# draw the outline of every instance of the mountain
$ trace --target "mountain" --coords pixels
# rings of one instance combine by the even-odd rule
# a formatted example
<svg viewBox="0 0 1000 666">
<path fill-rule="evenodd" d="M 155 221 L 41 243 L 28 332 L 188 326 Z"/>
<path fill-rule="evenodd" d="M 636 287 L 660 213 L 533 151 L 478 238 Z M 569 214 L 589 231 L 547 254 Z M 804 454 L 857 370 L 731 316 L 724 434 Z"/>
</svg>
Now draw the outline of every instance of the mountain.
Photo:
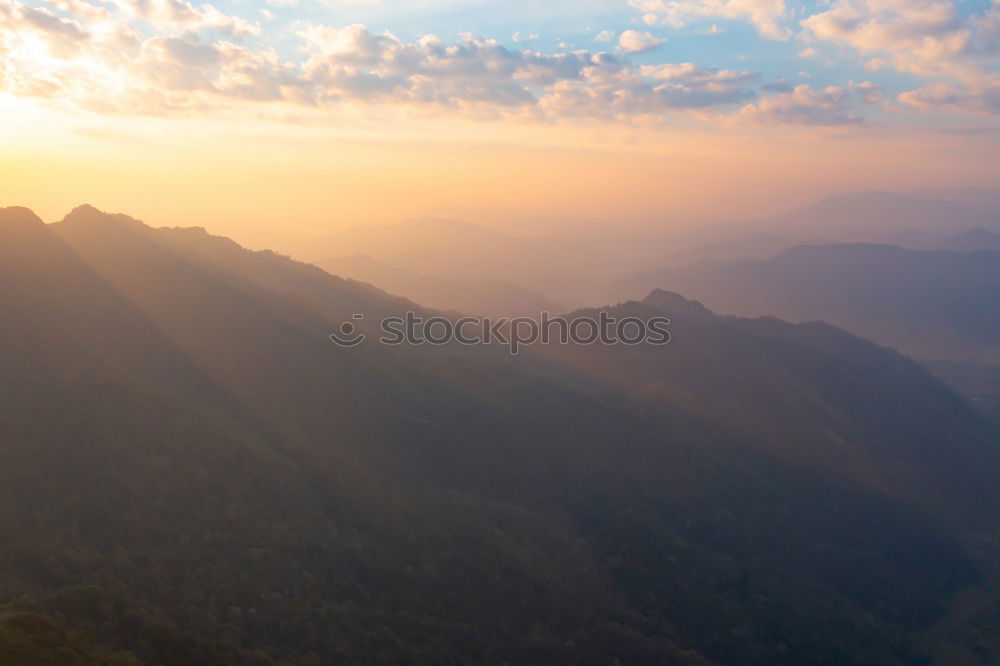
<svg viewBox="0 0 1000 666">
<path fill-rule="evenodd" d="M 556 345 L 548 353 L 621 388 L 640 402 L 673 409 L 680 404 L 740 437 L 747 437 L 768 453 L 837 476 L 883 488 L 895 485 L 895 495 L 910 493 L 914 502 L 947 475 L 955 488 L 976 486 L 989 495 L 996 479 L 976 474 L 967 464 L 981 454 L 984 467 L 991 468 L 997 447 L 986 445 L 954 467 L 955 450 L 938 439 L 920 435 L 940 415 L 927 411 L 909 416 L 912 428 L 902 432 L 886 429 L 885 415 L 905 392 L 956 416 L 955 427 L 975 423 L 970 407 L 951 392 L 918 363 L 824 323 L 791 324 L 774 318 L 745 318 L 717 316 L 700 303 L 663 290 L 655 290 L 641 302 L 632 301 L 602 309 L 616 319 L 663 317 L 670 318 L 671 342 L 666 347 L 614 345 Z M 898 381 L 888 402 L 883 377 Z M 976 434 L 955 432 L 954 442 L 977 440 Z M 903 468 L 912 474 L 910 489 L 899 483 Z M 566 316 L 596 318 L 598 311 L 589 309 Z M 898 466 L 890 474 L 885 462 L 890 459 Z M 985 443 L 993 434 L 983 432 Z"/>
<path fill-rule="evenodd" d="M 981 196 L 959 196 L 955 193 L 939 192 L 904 194 L 876 191 L 833 195 L 807 207 L 755 222 L 754 228 L 776 232 L 794 233 L 800 235 L 819 234 L 824 242 L 871 242 L 895 244 L 921 249 L 937 238 L 976 227 L 996 229 L 1000 226 L 1000 198 Z"/>
<path fill-rule="evenodd" d="M 971 228 L 979 227 L 1000 233 L 1000 190 L 965 188 L 952 190 L 928 190 L 900 193 L 878 191 L 841 193 L 829 196 L 812 204 L 769 216 L 720 222 L 698 229 L 646 237 L 644 241 L 649 248 L 660 247 L 658 255 L 653 249 L 637 256 L 642 259 L 631 263 L 630 273 L 660 270 L 664 267 L 683 268 L 706 261 L 725 262 L 769 259 L 781 252 L 796 246 L 844 243 L 867 243 L 890 244 L 916 250 L 948 249 L 945 244 L 954 236 Z"/>
<path fill-rule="evenodd" d="M 703 229 L 666 228 L 627 233 L 610 225 L 604 234 L 580 237 L 570 235 L 518 236 L 463 221 L 421 218 L 395 224 L 354 227 L 287 248 L 294 258 L 319 264 L 332 272 L 368 282 L 440 309 L 493 314 L 537 314 L 554 303 L 573 309 L 635 296 L 643 291 L 609 290 L 608 286 L 641 272 L 686 268 L 707 261 L 727 262 L 769 259 L 795 246 L 841 243 L 891 244 L 914 250 L 945 249 L 949 238 L 978 227 L 1000 234 L 1000 195 L 996 191 L 967 189 L 903 193 L 861 192 L 833 195 L 813 204 L 773 216 L 716 223 Z"/>
<path fill-rule="evenodd" d="M 704 302 L 717 311 L 742 315 L 772 315 L 795 321 L 822 320 L 923 359 L 1000 359 L 1000 252 L 959 253 L 943 251 L 916 252 L 894 246 L 870 244 L 844 244 L 795 247 L 767 261 L 706 263 L 686 269 L 646 273 L 618 285 L 618 292 L 625 293 L 658 286 L 673 289 Z"/>
<path fill-rule="evenodd" d="M 345 229 L 321 238 L 312 239 L 300 247 L 295 248 L 293 254 L 307 261 L 318 261 L 333 257 L 364 255 L 393 262 L 408 263 L 407 257 L 426 254 L 430 251 L 459 255 L 468 250 L 494 247 L 503 252 L 521 245 L 519 238 L 482 226 L 457 220 L 433 218 L 416 218 L 393 224 L 356 226 Z"/>
<path fill-rule="evenodd" d="M 746 234 L 737 230 L 722 234 L 722 239 L 693 245 L 695 246 L 682 249 L 661 261 L 661 265 L 690 265 L 708 261 L 732 261 L 769 258 L 784 250 L 807 241 L 810 237 L 806 237 L 787 234 L 760 232 Z M 819 240 L 814 234 L 811 238 Z"/>
<path fill-rule="evenodd" d="M 519 309 L 522 300 L 527 303 L 536 299 L 530 292 L 541 295 L 545 303 L 581 303 L 624 260 L 605 250 L 600 243 L 569 237 L 524 237 L 514 236 L 473 224 L 452 220 L 416 219 L 394 224 L 350 228 L 291 249 L 292 256 L 342 271 L 342 266 L 332 262 L 337 258 L 364 256 L 388 267 L 397 274 L 387 275 L 380 270 L 374 277 L 388 277 L 387 284 L 399 282 L 401 275 L 418 275 L 423 296 L 432 295 L 435 302 L 446 304 L 445 309 L 477 311 L 459 306 L 469 301 L 468 289 L 476 289 L 492 298 L 515 297 Z M 463 285 L 463 291 L 456 294 L 455 284 Z"/>
<path fill-rule="evenodd" d="M 938 249 L 956 252 L 974 252 L 987 251 L 1000 252 L 1000 235 L 992 232 L 982 227 L 978 227 L 949 238 Z"/>
<path fill-rule="evenodd" d="M 621 313 L 668 314 L 674 321 L 670 346 L 533 348 L 515 358 L 484 347 L 336 346 L 327 337 L 347 320 L 372 328 L 383 317 L 422 307 L 270 252 L 251 252 L 197 229 L 152 229 L 130 218 L 82 207 L 50 226 L 24 209 L 0 209 L 0 492 L 0 610 L 48 616 L 111 651 L 131 651 L 142 664 L 182 665 L 447 664 L 917 664 L 936 650 L 924 637 L 935 622 L 948 620 L 961 635 L 996 636 L 988 609 L 973 608 L 961 623 L 949 613 L 953 600 L 974 592 L 990 597 L 998 501 L 996 433 L 950 390 L 901 355 L 827 326 L 732 320 L 668 293 L 621 306 Z M 977 652 L 959 638 L 948 643 L 972 664 Z"/>
<path fill-rule="evenodd" d="M 103 653 L 92 645 L 93 637 L 88 635 L 73 635 L 44 617 L 25 613 L 0 615 L 0 663 L 21 666 L 137 666 L 138 662 L 133 654 L 125 653 L 111 655 Z"/>
<path fill-rule="evenodd" d="M 929 369 L 972 401 L 973 405 L 978 409 L 1000 430 L 1000 364 L 953 361 L 932 361 L 925 364 Z"/>
<path fill-rule="evenodd" d="M 977 209 L 995 211 L 1000 210 L 1000 189 L 995 189 L 969 186 L 957 188 L 928 188 L 911 192 L 910 195 L 925 199 L 948 201 L 958 203 Z"/>
<path fill-rule="evenodd" d="M 335 258 L 317 262 L 318 266 L 332 274 L 372 284 L 391 293 L 402 295 L 429 307 L 482 316 L 529 316 L 536 317 L 542 312 L 561 312 L 564 308 L 541 294 L 518 286 L 496 281 L 437 277 L 423 274 L 414 271 L 394 268 L 370 257 L 361 255 L 351 257 Z"/>
</svg>

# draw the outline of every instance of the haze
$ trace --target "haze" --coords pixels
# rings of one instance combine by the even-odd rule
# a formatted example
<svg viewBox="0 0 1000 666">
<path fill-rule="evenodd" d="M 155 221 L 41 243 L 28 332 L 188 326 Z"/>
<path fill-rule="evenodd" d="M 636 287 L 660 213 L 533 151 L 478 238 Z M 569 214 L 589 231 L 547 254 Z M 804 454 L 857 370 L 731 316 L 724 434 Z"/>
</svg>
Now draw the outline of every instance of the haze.
<svg viewBox="0 0 1000 666">
<path fill-rule="evenodd" d="M 0 666 L 997 666 L 1000 651 L 1000 0 L 208 0 L 0 0 Z"/>
</svg>

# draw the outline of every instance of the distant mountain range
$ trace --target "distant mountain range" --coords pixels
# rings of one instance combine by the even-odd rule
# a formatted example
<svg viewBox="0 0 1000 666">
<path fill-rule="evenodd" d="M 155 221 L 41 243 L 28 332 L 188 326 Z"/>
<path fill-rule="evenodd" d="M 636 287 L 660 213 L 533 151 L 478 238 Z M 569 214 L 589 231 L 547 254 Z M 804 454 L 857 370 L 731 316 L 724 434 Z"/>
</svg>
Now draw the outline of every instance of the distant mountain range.
<svg viewBox="0 0 1000 666">
<path fill-rule="evenodd" d="M 1000 225 L 1000 191 L 967 189 L 903 194 L 868 192 L 831 196 L 812 205 L 767 218 L 715 225 L 698 230 L 666 230 L 624 234 L 613 228 L 601 236 L 515 236 L 467 222 L 422 218 L 391 225 L 356 227 L 288 248 L 293 257 L 315 263 L 335 274 L 360 280 L 437 308 L 480 314 L 537 314 L 540 309 L 575 309 L 642 293 L 607 288 L 640 273 L 684 268 L 707 261 L 768 260 L 783 251 L 801 245 L 860 243 L 890 244 L 914 250 L 948 249 L 961 252 L 996 249 Z"/>
<path fill-rule="evenodd" d="M 1000 191 L 968 189 L 948 192 L 901 194 L 878 191 L 842 194 L 828 197 L 817 203 L 807 207 L 760 221 L 749 226 L 755 229 L 818 234 L 833 242 L 880 242 L 907 245 L 923 242 L 929 239 L 956 234 L 977 227 L 996 229 L 1000 224 Z"/>
<path fill-rule="evenodd" d="M 1000 235 L 992 232 L 982 227 L 978 227 L 949 238 L 939 245 L 939 249 L 961 252 L 980 252 L 985 251 L 1000 252 Z"/>
<path fill-rule="evenodd" d="M 315 264 L 332 274 L 345 276 L 368 283 L 395 294 L 402 294 L 429 307 L 482 316 L 537 316 L 542 312 L 562 312 L 565 308 L 546 297 L 529 289 L 502 282 L 475 278 L 441 277 L 393 267 L 365 255 L 354 256 L 320 261 Z"/>
<path fill-rule="evenodd" d="M 769 217 L 714 226 L 673 240 L 679 247 L 661 257 L 659 268 L 666 266 L 677 268 L 703 261 L 728 261 L 770 258 L 782 251 L 798 245 L 861 243 L 891 244 L 918 250 L 943 249 L 951 237 L 979 228 L 989 234 L 1000 231 L 1000 190 L 967 189 L 932 191 L 903 194 L 875 191 L 834 195 L 808 206 Z M 979 239 L 990 243 L 989 237 L 980 234 Z M 966 242 L 974 242 L 977 238 L 971 237 Z M 988 246 L 975 249 L 992 249 Z"/>
<path fill-rule="evenodd" d="M 745 665 L 916 664 L 941 653 L 980 664 L 999 634 L 991 605 L 1000 499 L 998 434 L 958 395 L 908 358 L 828 325 L 723 317 L 667 291 L 609 309 L 617 315 L 671 317 L 670 345 L 533 347 L 516 358 L 483 346 L 339 348 L 327 336 L 347 320 L 374 327 L 380 318 L 423 307 L 270 252 L 252 252 L 198 229 L 152 229 L 135 220 L 82 207 L 50 226 L 25 209 L 0 209 L 0 425 L 0 611 L 45 615 L 64 626 L 0 624 L 0 649 L 43 660 L 49 647 L 80 652 L 79 664 L 107 660 L 76 637 L 86 633 L 109 651 L 131 651 L 141 664 L 172 666 L 363 664 Z M 35 641 L 38 630 L 60 639 L 48 647 Z M 498 244 L 496 266 L 513 255 Z"/>
<path fill-rule="evenodd" d="M 417 219 L 393 225 L 356 227 L 308 243 L 292 252 L 294 256 L 361 280 L 368 279 L 383 288 L 402 287 L 400 293 L 412 298 L 420 297 L 445 309 L 464 310 L 467 303 L 480 304 L 470 312 L 492 313 L 504 311 L 519 313 L 537 303 L 573 303 L 595 288 L 613 268 L 611 255 L 599 244 L 576 238 L 523 238 L 502 233 L 473 224 L 453 220 Z M 359 256 L 367 257 L 364 262 L 357 261 Z"/>
<path fill-rule="evenodd" d="M 673 289 L 703 301 L 718 311 L 742 315 L 772 315 L 795 321 L 823 320 L 923 359 L 1000 359 L 1000 252 L 913 251 L 890 245 L 863 244 L 835 244 L 791 248 L 766 261 L 705 263 L 685 269 L 644 273 L 618 284 L 619 293 L 634 293 L 658 286 Z M 963 246 L 968 236 L 959 236 L 953 241 Z"/>
<path fill-rule="evenodd" d="M 793 321 L 825 321 L 894 348 L 919 359 L 968 398 L 995 423 L 1000 424 L 1000 250 L 1000 237 L 980 227 L 938 242 L 945 250 L 915 251 L 889 245 L 863 244 L 837 244 L 793 247 L 770 259 L 730 262 L 705 262 L 691 267 L 642 273 L 618 283 L 614 292 L 622 297 L 658 286 L 674 289 L 702 300 L 720 312 L 742 315 L 772 315 Z"/>
<path fill-rule="evenodd" d="M 880 379 L 891 376 L 900 382 L 890 390 L 894 400 L 910 393 L 943 405 L 949 392 L 927 371 L 900 354 L 858 338 L 821 321 L 794 325 L 772 317 L 744 318 L 716 315 L 698 302 L 687 300 L 675 293 L 656 290 L 640 302 L 632 301 L 603 309 L 617 318 L 667 316 L 672 320 L 672 341 L 667 347 L 614 345 L 610 346 L 558 345 L 547 348 L 547 353 L 620 388 L 639 402 L 695 413 L 718 426 L 724 424 L 734 437 L 748 437 L 770 453 L 804 466 L 818 465 L 826 473 L 880 486 L 887 481 L 868 476 L 891 458 L 913 472 L 921 467 L 923 479 L 912 486 L 919 496 L 954 464 L 948 447 L 916 435 L 923 429 L 916 421 L 938 418 L 928 413 L 911 415 L 910 427 L 904 433 L 885 430 L 887 388 Z M 993 479 L 982 478 L 976 483 L 963 464 L 953 470 L 952 483 L 993 485 Z M 597 310 L 585 310 L 568 316 L 596 315 Z M 861 431 L 873 436 L 856 438 Z"/>
</svg>

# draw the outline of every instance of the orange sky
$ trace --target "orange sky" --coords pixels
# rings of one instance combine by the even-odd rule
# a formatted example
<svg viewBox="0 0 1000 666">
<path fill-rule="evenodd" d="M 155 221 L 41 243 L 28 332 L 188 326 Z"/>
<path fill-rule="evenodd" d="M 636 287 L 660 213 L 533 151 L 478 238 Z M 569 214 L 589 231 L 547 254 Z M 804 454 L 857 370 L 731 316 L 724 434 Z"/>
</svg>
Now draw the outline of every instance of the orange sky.
<svg viewBox="0 0 1000 666">
<path fill-rule="evenodd" d="M 0 0 L 0 205 L 28 205 L 52 221 L 82 202 L 139 217 L 154 225 L 201 225 L 254 246 L 283 244 L 348 226 L 432 215 L 457 217 L 523 233 L 632 231 L 647 228 L 678 229 L 714 220 L 746 219 L 809 203 L 827 194 L 874 189 L 901 191 L 925 187 L 1000 186 L 1000 31 L 1000 1 L 801 0 L 793 2 L 621 0 L 508 0 L 375 0 L 313 3 L 296 0 L 154 0 Z"/>
<path fill-rule="evenodd" d="M 394 123 L 391 133 L 364 122 L 341 128 L 251 122 L 175 121 L 164 119 L 93 119 L 86 122 L 40 111 L 21 123 L 3 123 L 0 137 L 5 147 L 0 160 L 0 203 L 29 206 L 51 222 L 82 202 L 135 216 L 155 225 L 198 225 L 253 245 L 281 245 L 287 240 L 320 235 L 343 226 L 392 221 L 423 215 L 453 215 L 528 234 L 575 227 L 584 232 L 680 227 L 715 218 L 746 218 L 806 203 L 831 192 L 995 184 L 995 142 L 992 138 L 910 130 L 828 129 L 739 132 L 609 126 L 564 126 L 473 121 L 419 121 Z"/>
</svg>

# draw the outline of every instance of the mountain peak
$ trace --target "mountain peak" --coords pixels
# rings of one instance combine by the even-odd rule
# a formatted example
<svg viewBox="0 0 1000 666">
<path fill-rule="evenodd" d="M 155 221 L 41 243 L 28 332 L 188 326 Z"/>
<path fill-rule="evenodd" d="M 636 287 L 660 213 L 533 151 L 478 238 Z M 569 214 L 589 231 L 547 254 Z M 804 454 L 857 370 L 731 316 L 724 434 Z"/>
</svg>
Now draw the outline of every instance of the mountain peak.
<svg viewBox="0 0 1000 666">
<path fill-rule="evenodd" d="M 642 302 L 643 305 L 665 311 L 673 317 L 680 315 L 689 320 L 703 321 L 715 317 L 714 313 L 698 301 L 687 299 L 678 293 L 657 288 L 653 290 Z"/>
<path fill-rule="evenodd" d="M 979 226 L 962 233 L 949 239 L 942 245 L 942 249 L 963 252 L 988 251 L 1000 250 L 1000 236 L 987 228 Z"/>
<path fill-rule="evenodd" d="M 77 225 L 93 225 L 141 228 L 147 226 L 140 221 L 123 214 L 116 214 L 104 212 L 90 204 L 83 204 L 76 207 L 61 220 L 60 224 Z"/>
<path fill-rule="evenodd" d="M 0 208 L 0 230 L 18 230 L 32 228 L 39 228 L 44 227 L 44 222 L 31 210 L 25 207 L 15 206 Z"/>
<path fill-rule="evenodd" d="M 68 216 L 83 216 L 104 215 L 104 213 L 89 203 L 85 203 L 75 207 Z"/>
<path fill-rule="evenodd" d="M 995 239 L 999 237 L 998 234 L 982 226 L 978 226 L 960 234 L 954 238 L 984 239 Z"/>
<path fill-rule="evenodd" d="M 690 300 L 678 293 L 664 289 L 656 288 L 651 291 L 642 302 L 646 305 L 660 307 L 672 307 L 685 308 L 696 307 L 706 309 L 700 302 L 694 300 Z"/>
</svg>

